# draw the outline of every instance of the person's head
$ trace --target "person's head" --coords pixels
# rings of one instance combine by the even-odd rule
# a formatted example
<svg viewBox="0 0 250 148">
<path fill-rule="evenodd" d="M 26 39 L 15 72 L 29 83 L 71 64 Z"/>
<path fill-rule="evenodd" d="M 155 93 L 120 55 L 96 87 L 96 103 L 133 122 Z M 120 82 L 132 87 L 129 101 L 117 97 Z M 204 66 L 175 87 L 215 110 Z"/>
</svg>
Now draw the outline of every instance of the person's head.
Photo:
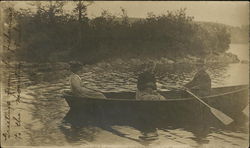
<svg viewBox="0 0 250 148">
<path fill-rule="evenodd" d="M 148 71 L 153 72 L 154 71 L 156 66 L 156 62 L 154 61 L 150 61 L 146 63 L 144 69 L 144 71 Z"/>
<path fill-rule="evenodd" d="M 205 70 L 206 68 L 205 64 L 206 66 L 206 61 L 203 59 L 199 59 L 196 64 L 197 69 L 200 70 Z"/>
<path fill-rule="evenodd" d="M 82 66 L 83 65 L 79 62 L 73 61 L 69 63 L 70 65 L 70 71 L 74 72 L 72 73 L 77 73 L 81 70 Z"/>
</svg>

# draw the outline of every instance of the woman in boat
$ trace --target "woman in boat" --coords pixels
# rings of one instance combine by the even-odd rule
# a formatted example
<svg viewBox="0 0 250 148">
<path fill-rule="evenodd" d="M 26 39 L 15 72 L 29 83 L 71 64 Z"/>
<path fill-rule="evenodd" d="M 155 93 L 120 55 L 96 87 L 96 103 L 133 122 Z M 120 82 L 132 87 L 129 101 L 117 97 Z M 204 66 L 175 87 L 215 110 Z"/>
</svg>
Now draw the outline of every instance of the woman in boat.
<svg viewBox="0 0 250 148">
<path fill-rule="evenodd" d="M 191 81 L 186 84 L 185 85 L 186 88 L 193 90 L 198 94 L 202 96 L 207 95 L 209 95 L 211 90 L 211 79 L 209 75 L 206 71 L 205 62 L 204 60 L 199 60 L 196 65 L 198 69 L 198 70 L 194 77 Z"/>
<path fill-rule="evenodd" d="M 156 64 L 157 63 L 152 62 L 148 64 L 147 65 L 144 71 L 140 74 L 139 73 L 137 85 L 136 98 L 138 100 L 165 100 L 165 97 L 164 97 L 157 92 L 157 89 L 155 75 L 153 74 Z"/>
<path fill-rule="evenodd" d="M 70 76 L 70 81 L 71 91 L 74 95 L 79 96 L 85 98 L 91 98 L 106 99 L 106 97 L 101 93 L 95 90 L 90 89 L 85 87 L 82 87 L 81 83 L 81 79 L 78 74 L 79 74 L 80 71 L 82 66 L 81 63 L 77 62 L 71 62 L 70 65 L 70 71 L 72 72 Z"/>
</svg>

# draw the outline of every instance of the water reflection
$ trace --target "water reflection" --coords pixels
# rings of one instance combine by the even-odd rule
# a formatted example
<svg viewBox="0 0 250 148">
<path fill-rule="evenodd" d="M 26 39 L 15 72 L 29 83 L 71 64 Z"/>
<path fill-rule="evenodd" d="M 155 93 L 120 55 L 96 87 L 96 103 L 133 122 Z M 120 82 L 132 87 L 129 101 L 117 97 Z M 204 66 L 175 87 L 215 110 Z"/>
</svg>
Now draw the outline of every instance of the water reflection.
<svg viewBox="0 0 250 148">
<path fill-rule="evenodd" d="M 215 138 L 232 145 L 240 146 L 240 143 L 236 143 L 233 141 L 226 140 L 231 138 L 240 140 L 244 141 L 248 140 L 243 136 L 238 136 L 234 133 L 243 133 L 247 134 L 247 129 L 246 124 L 247 119 L 243 114 L 238 121 L 240 122 L 235 122 L 229 126 L 223 126 L 220 122 L 216 122 L 214 118 L 208 118 L 203 120 L 192 122 L 177 123 L 172 122 L 160 121 L 148 121 L 137 119 L 125 118 L 127 117 L 116 119 L 110 119 L 106 118 L 103 122 L 103 118 L 93 117 L 87 114 L 76 115 L 74 112 L 69 111 L 60 126 L 60 130 L 64 133 L 69 143 L 77 143 L 79 142 L 84 143 L 84 141 L 92 142 L 104 131 L 109 132 L 119 137 L 128 139 L 128 140 L 136 142 L 146 146 L 157 143 L 157 142 L 162 143 L 163 139 L 176 142 L 174 143 L 190 145 L 190 140 L 195 141 L 194 147 L 198 147 L 202 145 L 210 143 L 212 139 L 210 138 Z"/>
<path fill-rule="evenodd" d="M 62 123 L 62 125 L 60 125 L 60 129 L 65 135 L 68 141 L 68 142 L 73 143 L 78 142 L 84 139 L 85 140 L 89 142 L 93 141 L 100 131 L 102 130 L 110 132 L 114 135 L 134 141 L 142 144 L 145 145 L 149 142 L 155 140 L 159 139 L 158 138 L 157 128 L 153 125 L 147 124 L 144 122 L 134 120 L 120 119 L 116 120 L 112 119 L 106 119 L 108 122 L 100 120 L 99 118 L 94 118 L 88 115 L 81 115 L 81 117 L 75 115 L 73 112 L 69 111 L 65 117 Z M 127 134 L 120 131 L 115 128 L 117 126 L 124 127 L 122 126 L 133 128 L 133 130 L 137 130 L 140 131 L 140 135 L 137 137 L 132 137 Z"/>
</svg>

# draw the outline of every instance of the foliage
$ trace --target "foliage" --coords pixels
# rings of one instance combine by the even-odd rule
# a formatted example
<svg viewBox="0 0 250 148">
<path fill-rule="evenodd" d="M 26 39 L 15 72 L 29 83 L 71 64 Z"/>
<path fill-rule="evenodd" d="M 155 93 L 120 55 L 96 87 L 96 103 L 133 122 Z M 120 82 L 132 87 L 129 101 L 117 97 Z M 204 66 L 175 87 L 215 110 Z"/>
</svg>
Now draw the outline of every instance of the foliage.
<svg viewBox="0 0 250 148">
<path fill-rule="evenodd" d="M 56 1 L 43 3 L 35 2 L 31 4 L 36 8 L 36 12 L 32 12 L 28 9 L 18 11 L 16 19 L 22 30 L 22 47 L 18 50 L 20 59 L 28 61 L 58 61 L 79 60 L 88 63 L 93 63 L 104 59 L 136 57 L 142 58 L 147 57 L 162 57 L 177 58 L 184 57 L 188 55 L 199 56 L 204 56 L 223 53 L 229 48 L 230 40 L 230 35 L 224 27 L 213 26 L 205 27 L 193 21 L 194 18 L 186 15 L 185 9 L 181 9 L 176 11 L 169 11 L 165 14 L 159 15 L 158 16 L 152 13 L 148 13 L 147 19 L 137 19 L 132 21 L 127 15 L 127 11 L 121 7 L 121 14 L 119 17 L 111 14 L 105 10 L 102 12 L 101 16 L 90 19 L 87 16 L 87 6 L 92 3 L 86 4 L 81 1 L 75 2 L 75 7 L 72 13 L 66 13 L 63 7 L 65 2 Z"/>
</svg>

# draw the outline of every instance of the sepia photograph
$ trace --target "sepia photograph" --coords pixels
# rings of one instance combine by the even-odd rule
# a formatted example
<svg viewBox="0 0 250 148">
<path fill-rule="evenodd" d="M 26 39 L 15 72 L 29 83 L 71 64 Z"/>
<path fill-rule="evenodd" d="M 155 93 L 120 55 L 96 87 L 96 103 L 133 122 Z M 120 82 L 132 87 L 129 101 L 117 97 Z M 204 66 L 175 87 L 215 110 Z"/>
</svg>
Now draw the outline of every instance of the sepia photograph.
<svg viewBox="0 0 250 148">
<path fill-rule="evenodd" d="M 90 1 L 76 0 L 74 1 L 0 1 L 0 81 L 1 147 L 6 148 L 57 148 L 61 147 L 70 148 L 198 148 L 249 148 L 249 1 Z"/>
</svg>

